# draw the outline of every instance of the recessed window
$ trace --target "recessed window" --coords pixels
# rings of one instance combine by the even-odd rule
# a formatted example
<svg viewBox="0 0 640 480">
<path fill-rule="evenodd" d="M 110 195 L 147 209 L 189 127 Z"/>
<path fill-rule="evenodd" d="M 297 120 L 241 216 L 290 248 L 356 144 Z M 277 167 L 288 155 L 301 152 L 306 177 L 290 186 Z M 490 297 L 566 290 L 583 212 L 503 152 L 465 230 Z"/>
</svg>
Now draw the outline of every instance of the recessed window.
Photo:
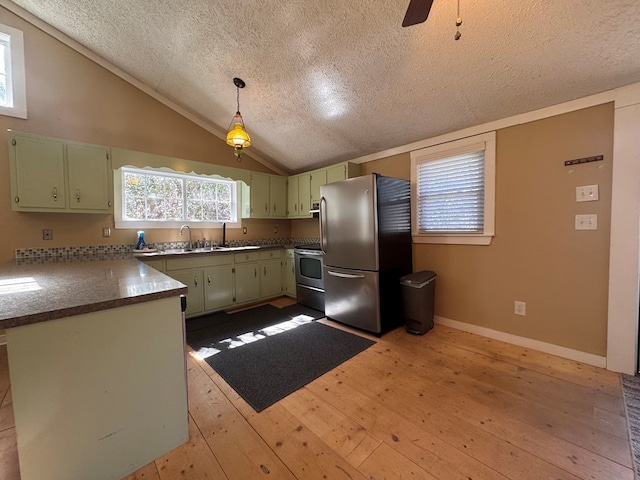
<svg viewBox="0 0 640 480">
<path fill-rule="evenodd" d="M 219 226 L 226 222 L 230 227 L 238 221 L 238 190 L 236 181 L 203 175 L 187 174 L 162 170 L 123 167 L 115 174 L 116 208 L 116 228 L 166 228 L 186 223 L 208 228 Z"/>
<path fill-rule="evenodd" d="M 14 28 L 0 24 L 0 114 L 22 118 L 27 118 L 26 113 L 25 68 L 24 61 L 23 32 Z"/>
<path fill-rule="evenodd" d="M 495 131 L 491 133 L 464 139 L 412 152 L 412 188 L 413 238 L 414 242 L 423 243 L 489 244 L 494 233 L 495 187 Z"/>
</svg>

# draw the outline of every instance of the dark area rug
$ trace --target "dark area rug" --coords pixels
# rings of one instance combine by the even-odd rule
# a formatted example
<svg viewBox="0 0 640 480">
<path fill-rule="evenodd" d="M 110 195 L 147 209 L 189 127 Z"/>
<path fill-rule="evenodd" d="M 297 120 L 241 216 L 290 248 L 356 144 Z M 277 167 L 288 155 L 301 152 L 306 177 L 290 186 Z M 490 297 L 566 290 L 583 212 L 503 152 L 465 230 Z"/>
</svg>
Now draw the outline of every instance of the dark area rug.
<svg viewBox="0 0 640 480">
<path fill-rule="evenodd" d="M 631 447 L 634 460 L 634 465 L 635 477 L 639 479 L 640 469 L 640 378 L 633 376 L 622 374 L 622 380 L 623 392 L 627 416 L 627 420 L 630 438 Z"/>
<path fill-rule="evenodd" d="M 231 314 L 216 314 L 187 321 L 187 343 L 250 405 L 259 412 L 359 353 L 376 342 L 314 321 L 324 317 L 324 313 L 296 304 L 281 309 L 267 305 Z"/>
</svg>

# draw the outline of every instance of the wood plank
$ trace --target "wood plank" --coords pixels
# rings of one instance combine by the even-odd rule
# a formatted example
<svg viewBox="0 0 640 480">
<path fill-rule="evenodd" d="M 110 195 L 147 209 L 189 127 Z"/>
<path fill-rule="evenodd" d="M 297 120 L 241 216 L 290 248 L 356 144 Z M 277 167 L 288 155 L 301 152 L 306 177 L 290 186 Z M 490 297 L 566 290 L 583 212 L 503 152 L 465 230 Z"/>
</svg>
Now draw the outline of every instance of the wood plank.
<svg viewBox="0 0 640 480">
<path fill-rule="evenodd" d="M 441 480 L 452 480 L 462 478 L 472 478 L 476 480 L 504 480 L 507 478 L 465 453 L 452 447 L 431 432 L 422 428 L 419 419 L 407 420 L 388 407 L 383 405 L 360 392 L 359 387 L 349 386 L 350 381 L 335 371 L 333 377 L 324 376 L 307 387 L 329 404 L 339 406 L 364 426 L 373 438 L 380 439 L 429 473 Z"/>
<path fill-rule="evenodd" d="M 152 462 L 133 473 L 123 478 L 122 480 L 160 480 L 160 476 L 156 466 L 155 462 Z"/>
<path fill-rule="evenodd" d="M 429 381 L 427 374 L 419 376 L 408 373 L 406 365 L 396 364 L 391 368 L 404 367 L 389 381 L 379 379 L 388 377 L 389 370 L 383 369 L 394 363 L 384 364 L 378 357 L 363 359 L 361 355 L 354 359 L 354 364 L 362 360 L 359 371 L 353 364 L 347 373 L 355 376 L 355 382 L 361 389 L 366 385 L 375 385 L 376 398 L 384 400 L 385 404 L 396 401 L 401 391 L 401 397 L 397 409 L 402 411 L 416 409 L 414 405 L 403 405 L 405 398 L 419 399 L 416 403 L 422 410 L 423 414 L 431 418 L 445 416 L 451 420 L 457 417 L 466 421 L 491 434 L 501 432 L 497 438 L 502 438 L 510 443 L 545 459 L 560 467 L 578 475 L 598 473 L 604 475 L 599 478 L 633 478 L 631 470 L 615 461 L 594 453 L 571 442 L 565 441 L 549 432 L 545 432 L 512 417 L 509 405 L 505 408 L 501 405 L 479 403 L 474 395 L 468 395 L 463 390 L 451 391 Z M 614 452 L 614 456 L 625 455 L 628 451 L 628 447 L 620 452 Z M 580 439 L 584 443 L 588 443 L 590 439 Z"/>
<path fill-rule="evenodd" d="M 455 345 L 463 345 L 467 349 L 490 357 L 496 360 L 517 365 L 573 383 L 585 386 L 615 396 L 622 396 L 621 386 L 618 374 L 597 367 L 527 348 L 521 347 L 496 340 L 440 325 L 436 326 L 428 335 L 439 341 Z"/>
<path fill-rule="evenodd" d="M 0 431 L 0 479 L 5 480 L 20 480 L 19 465 L 15 427 Z"/>
<path fill-rule="evenodd" d="M 249 420 L 251 424 L 270 445 L 291 471 L 296 478 L 308 480 L 342 479 L 357 480 L 365 480 L 369 479 L 359 472 L 352 465 L 325 443 L 288 410 L 281 403 L 277 403 L 259 413 L 253 415 Z"/>
<path fill-rule="evenodd" d="M 188 355 L 189 395 L 190 412 L 204 438 L 230 480 L 262 479 L 266 476 L 286 480 L 295 478 L 290 471 L 227 398 L 193 358 Z"/>
<path fill-rule="evenodd" d="M 159 474 L 160 480 L 169 480 L 177 478 L 188 480 L 194 480 L 208 478 L 218 479 L 222 480 L 227 478 L 222 468 L 211 450 L 202 436 L 200 431 L 191 417 L 189 418 L 189 441 L 185 444 L 173 450 L 155 461 Z"/>
<path fill-rule="evenodd" d="M 395 450 L 383 442 L 367 459 L 361 466 L 360 469 L 369 479 L 382 478 L 389 480 L 400 480 L 409 478 L 419 480 L 439 480 L 427 472 Z"/>
</svg>

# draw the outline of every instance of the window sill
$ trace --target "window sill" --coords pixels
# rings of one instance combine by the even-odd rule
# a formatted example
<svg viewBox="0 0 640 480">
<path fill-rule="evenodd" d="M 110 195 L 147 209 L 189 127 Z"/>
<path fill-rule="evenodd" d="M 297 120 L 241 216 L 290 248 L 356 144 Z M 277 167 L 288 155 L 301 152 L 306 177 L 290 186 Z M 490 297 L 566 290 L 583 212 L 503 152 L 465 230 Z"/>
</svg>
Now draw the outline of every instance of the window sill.
<svg viewBox="0 0 640 480">
<path fill-rule="evenodd" d="M 494 234 L 468 235 L 445 234 L 443 235 L 413 235 L 412 237 L 413 243 L 436 244 L 463 245 L 484 245 L 482 246 L 490 245 Z"/>
</svg>

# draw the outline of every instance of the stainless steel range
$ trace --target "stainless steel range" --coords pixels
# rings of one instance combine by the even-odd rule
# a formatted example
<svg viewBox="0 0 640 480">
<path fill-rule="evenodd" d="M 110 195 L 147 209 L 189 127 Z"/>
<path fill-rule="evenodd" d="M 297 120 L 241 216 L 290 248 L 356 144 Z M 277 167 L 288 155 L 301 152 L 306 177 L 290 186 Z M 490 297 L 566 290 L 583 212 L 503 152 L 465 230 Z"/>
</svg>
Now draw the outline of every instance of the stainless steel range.
<svg viewBox="0 0 640 480">
<path fill-rule="evenodd" d="M 323 312 L 325 307 L 324 296 L 323 257 L 323 253 L 319 244 L 295 246 L 294 248 L 297 302 Z"/>
</svg>

